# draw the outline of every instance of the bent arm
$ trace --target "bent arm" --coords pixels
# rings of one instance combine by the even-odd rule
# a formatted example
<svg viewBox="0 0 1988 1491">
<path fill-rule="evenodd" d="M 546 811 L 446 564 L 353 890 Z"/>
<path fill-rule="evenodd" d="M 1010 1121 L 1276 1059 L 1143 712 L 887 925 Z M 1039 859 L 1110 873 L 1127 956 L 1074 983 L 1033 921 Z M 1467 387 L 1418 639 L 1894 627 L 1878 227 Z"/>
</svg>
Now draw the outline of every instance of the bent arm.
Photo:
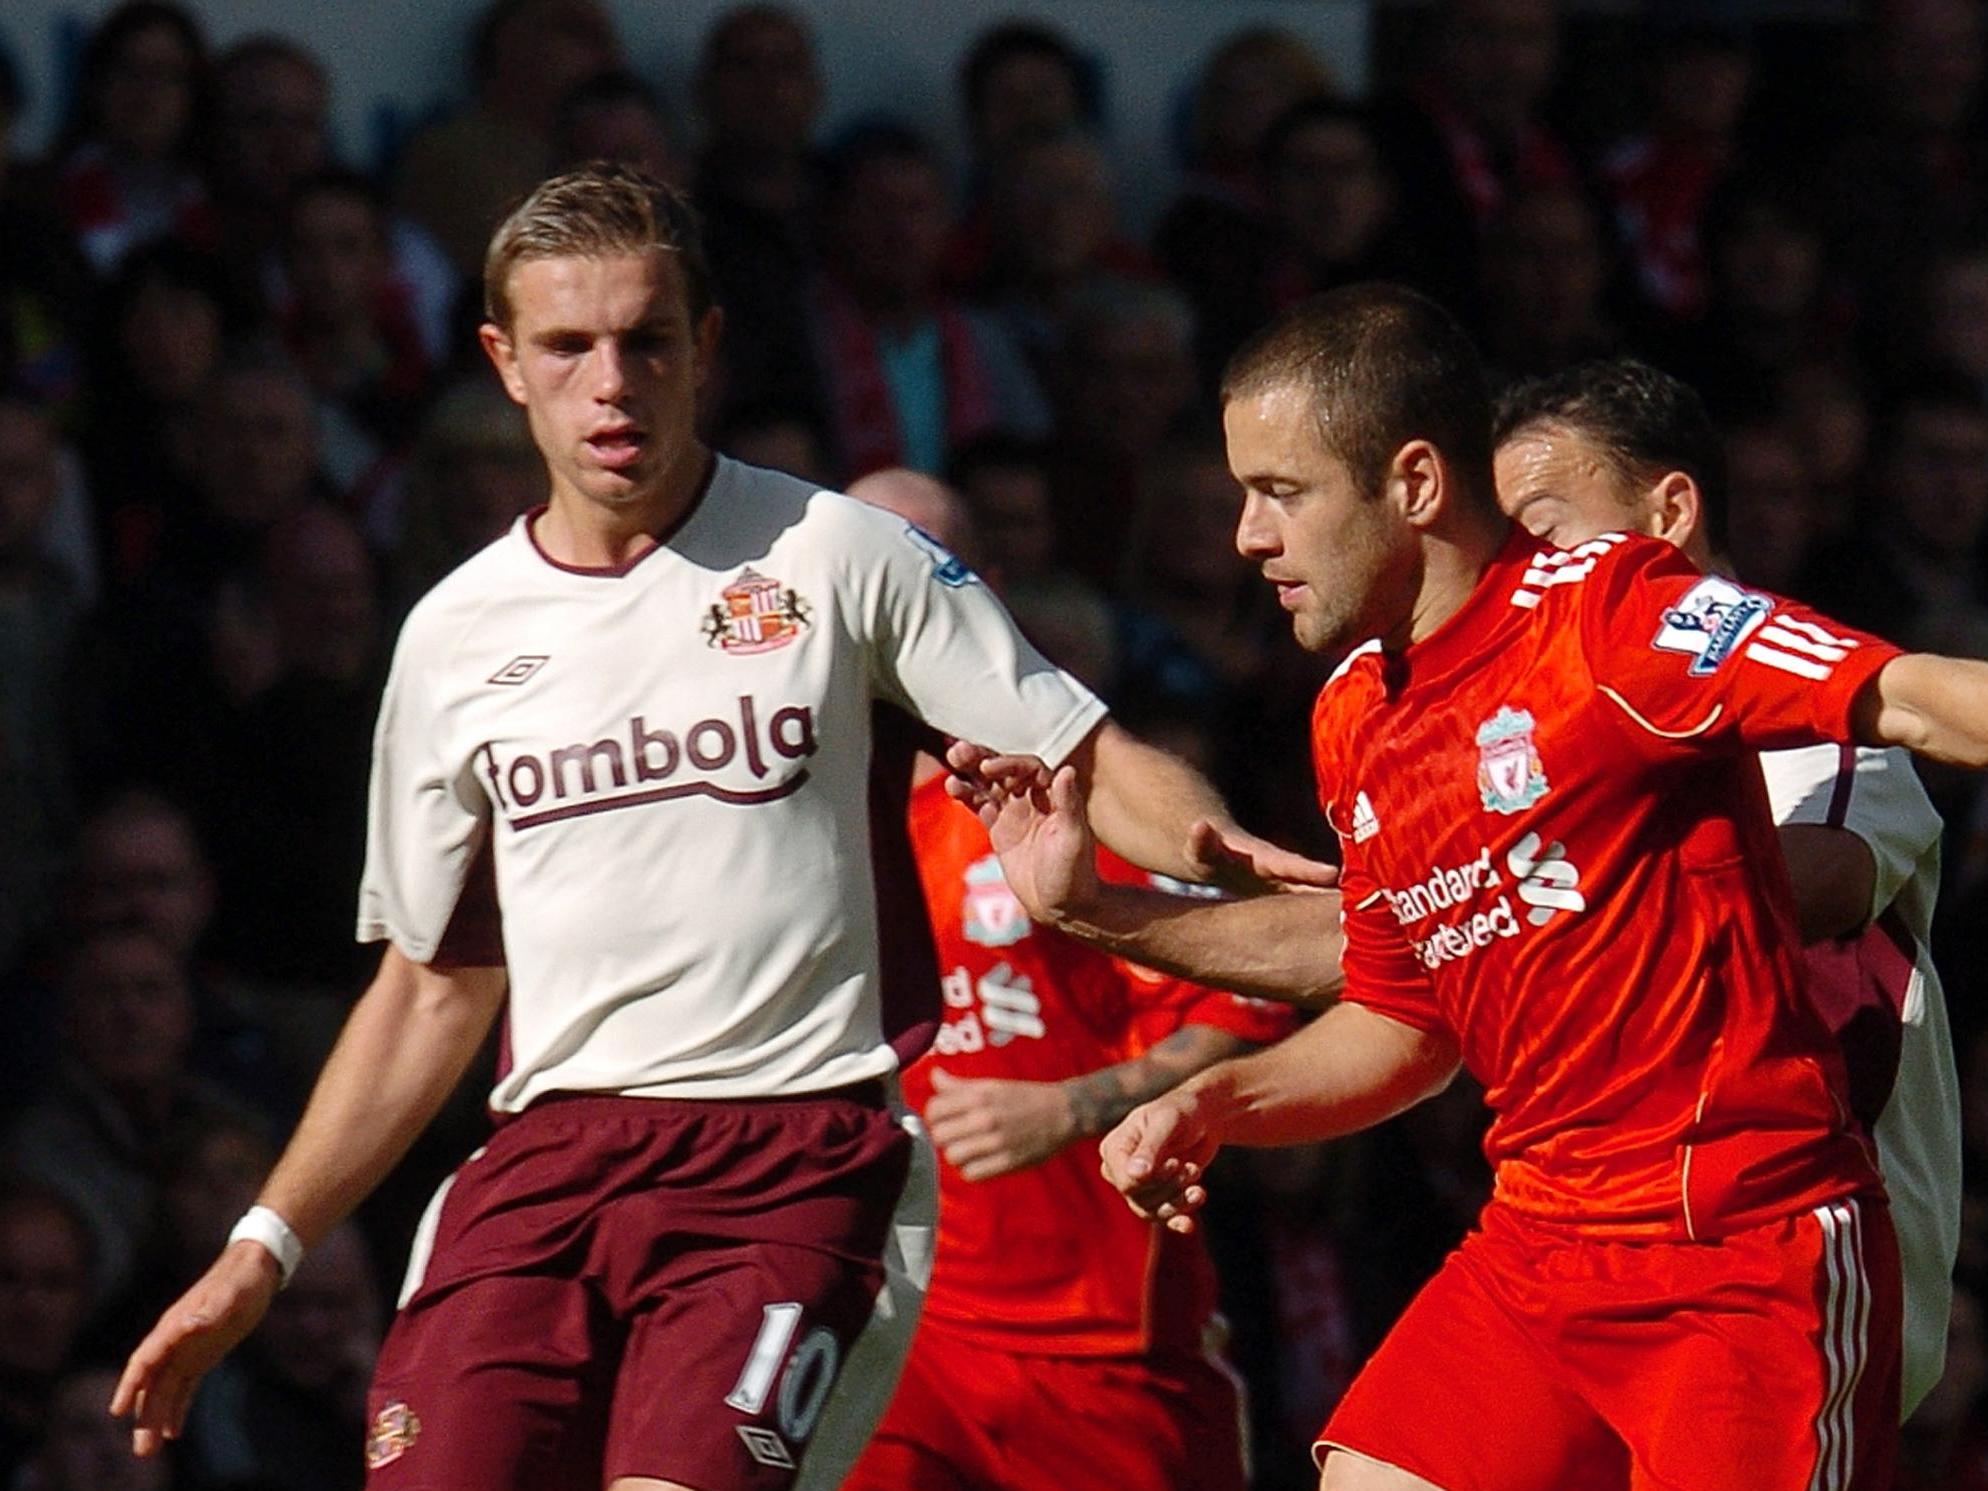
<svg viewBox="0 0 1988 1491">
<path fill-rule="evenodd" d="M 1812 823 L 1782 824 L 1778 830 L 1793 890 L 1799 932 L 1804 946 L 1859 932 L 1870 921 L 1877 873 L 1874 851 L 1859 835 L 1847 829 Z"/>
<path fill-rule="evenodd" d="M 1385 1121 L 1444 1089 L 1461 1065 L 1455 1041 L 1446 1031 L 1419 1029 L 1353 1003 L 1339 1003 L 1286 1040 L 1246 1057 L 1222 1063 L 1183 1083 L 1178 1093 L 1205 1108 L 1211 1128 L 1226 1142 L 1255 1148 L 1310 1143 L 1341 1137 Z"/>
<path fill-rule="evenodd" d="M 1060 1082 L 1072 1116 L 1073 1138 L 1101 1137 L 1137 1106 L 1158 1097 L 1209 1066 L 1259 1049 L 1235 1034 L 1209 1025 L 1185 1025 L 1136 1058 Z"/>
<path fill-rule="evenodd" d="M 1973 768 L 1988 767 L 1988 662 L 1918 653 L 1895 657 L 1860 690 L 1852 709 L 1852 732 L 1858 744 L 1897 745 L 1941 762 Z"/>
<path fill-rule="evenodd" d="M 320 1075 L 296 1131 L 257 1200 L 284 1217 L 308 1247 L 322 1238 L 382 1181 L 444 1104 L 477 1052 L 502 1006 L 508 984 L 503 968 L 437 968 L 415 963 L 390 944 L 374 979 L 352 1011 Z"/>
<path fill-rule="evenodd" d="M 1326 1007 L 1344 984 L 1339 960 L 1344 939 L 1337 891 L 1316 891 L 1218 901 L 1117 884 L 1100 884 L 1086 901 L 1054 915 L 1054 925 L 1080 940 L 1146 966 L 1211 987 L 1317 1010 Z"/>
</svg>

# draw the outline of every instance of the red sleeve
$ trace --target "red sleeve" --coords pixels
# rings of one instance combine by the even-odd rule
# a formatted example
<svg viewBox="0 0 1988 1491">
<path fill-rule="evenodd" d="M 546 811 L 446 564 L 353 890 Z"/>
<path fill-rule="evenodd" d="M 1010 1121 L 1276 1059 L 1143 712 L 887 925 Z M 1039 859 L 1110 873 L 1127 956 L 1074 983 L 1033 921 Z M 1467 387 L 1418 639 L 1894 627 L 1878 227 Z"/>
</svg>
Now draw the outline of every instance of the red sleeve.
<svg viewBox="0 0 1988 1491">
<path fill-rule="evenodd" d="M 1449 1029 L 1429 973 L 1405 936 L 1378 884 L 1343 840 L 1347 853 L 1341 875 L 1344 989 L 1341 997 L 1422 1031 Z"/>
<path fill-rule="evenodd" d="M 1851 706 L 1860 690 L 1901 649 L 1827 618 L 1797 602 L 1699 571 L 1669 543 L 1637 538 L 1603 559 L 1580 595 L 1580 641 L 1594 685 L 1622 712 L 1629 734 L 1653 756 L 1786 748 L 1828 741 L 1850 743 Z"/>
</svg>

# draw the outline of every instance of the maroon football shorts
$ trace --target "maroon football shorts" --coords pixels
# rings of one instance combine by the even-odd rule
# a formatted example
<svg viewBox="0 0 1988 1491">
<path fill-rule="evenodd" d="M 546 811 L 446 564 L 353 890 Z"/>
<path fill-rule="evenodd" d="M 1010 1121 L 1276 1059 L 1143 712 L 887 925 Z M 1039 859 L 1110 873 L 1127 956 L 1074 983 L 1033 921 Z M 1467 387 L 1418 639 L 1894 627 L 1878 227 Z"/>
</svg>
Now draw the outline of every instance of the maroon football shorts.
<svg viewBox="0 0 1988 1491">
<path fill-rule="evenodd" d="M 835 1405 L 839 1367 L 868 1325 L 884 1278 L 882 1256 L 912 1158 L 912 1144 L 875 1083 L 796 1099 L 682 1100 L 579 1096 L 544 1099 L 510 1121 L 448 1181 L 416 1246 L 409 1290 L 382 1349 L 369 1397 L 368 1488 L 383 1491 L 596 1491 L 622 1475 L 674 1480 L 707 1491 L 787 1491 L 803 1478 L 812 1436 Z"/>
<path fill-rule="evenodd" d="M 1066 1491 L 1243 1491 L 1248 1479 L 1243 1450 L 1241 1395 L 1231 1370 L 1215 1359 L 1040 1356 L 1017 1353 L 962 1339 L 928 1323 L 917 1335 L 895 1399 L 842 1491 L 1001 1491 L 1011 1487 L 1062 1488 Z"/>
</svg>

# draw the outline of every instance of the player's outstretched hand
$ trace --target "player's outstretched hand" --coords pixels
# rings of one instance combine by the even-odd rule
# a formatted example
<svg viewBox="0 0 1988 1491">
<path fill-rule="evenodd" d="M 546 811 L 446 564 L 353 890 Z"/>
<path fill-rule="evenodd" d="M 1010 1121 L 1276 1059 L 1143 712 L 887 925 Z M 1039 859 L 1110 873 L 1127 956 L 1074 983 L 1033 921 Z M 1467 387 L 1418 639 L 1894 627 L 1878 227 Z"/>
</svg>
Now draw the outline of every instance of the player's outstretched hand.
<svg viewBox="0 0 1988 1491">
<path fill-rule="evenodd" d="M 1210 882 L 1242 895 L 1268 891 L 1329 889 L 1338 885 L 1338 870 L 1333 866 L 1287 849 L 1232 824 L 1221 825 L 1205 819 L 1197 822 L 1190 831 L 1188 855 Z"/>
<path fill-rule="evenodd" d="M 1103 1140 L 1100 1147 L 1101 1171 L 1137 1215 L 1183 1234 L 1195 1231 L 1197 1215 L 1208 1197 L 1202 1179 L 1220 1144 L 1192 1088 L 1180 1088 L 1133 1110 Z"/>
<path fill-rule="evenodd" d="M 258 1325 L 280 1285 L 276 1262 L 258 1242 L 242 1241 L 231 1244 L 209 1270 L 171 1306 L 130 1356 L 108 1408 L 112 1415 L 133 1418 L 132 1450 L 141 1458 L 155 1455 L 181 1432 L 193 1394 L 201 1378 Z"/>
<path fill-rule="evenodd" d="M 933 1095 L 922 1115 L 932 1138 L 943 1154 L 968 1180 L 983 1181 L 1032 1166 L 1050 1158 L 1076 1137 L 1075 1116 L 1060 1083 L 1002 1079 L 964 1079 L 936 1067 L 933 1071 Z"/>
<path fill-rule="evenodd" d="M 980 815 L 984 822 L 991 822 L 991 815 L 1006 798 L 1016 793 L 1046 789 L 1051 773 L 1039 758 L 1027 755 L 1005 755 L 967 741 L 954 740 L 945 752 L 948 770 L 947 792 Z"/>
<path fill-rule="evenodd" d="M 1044 788 L 1033 787 L 1004 794 L 991 810 L 981 812 L 1008 885 L 1033 920 L 1051 925 L 1083 913 L 1098 897 L 1097 843 L 1086 817 L 1074 767 L 1059 767 Z"/>
</svg>

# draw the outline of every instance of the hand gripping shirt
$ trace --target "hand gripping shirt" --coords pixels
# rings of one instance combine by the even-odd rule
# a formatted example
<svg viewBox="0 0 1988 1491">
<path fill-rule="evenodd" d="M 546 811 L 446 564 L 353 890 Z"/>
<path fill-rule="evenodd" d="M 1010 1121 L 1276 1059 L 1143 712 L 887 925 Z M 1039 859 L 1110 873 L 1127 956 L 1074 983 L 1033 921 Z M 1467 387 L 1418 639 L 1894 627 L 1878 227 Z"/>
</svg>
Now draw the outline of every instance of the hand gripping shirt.
<svg viewBox="0 0 1988 1491">
<path fill-rule="evenodd" d="M 1451 1031 L 1495 1114 L 1485 1142 L 1500 1200 L 1537 1219 L 1634 1237 L 1707 1239 L 1878 1185 L 1862 1134 L 1847 1110 L 1842 1060 L 1803 990 L 1789 887 L 1754 751 L 1847 738 L 1852 698 L 1897 651 L 1794 604 L 1700 572 L 1662 541 L 1613 534 L 1562 552 L 1515 533 L 1459 611 L 1431 636 L 1395 655 L 1372 644 L 1352 655 L 1322 690 L 1313 719 L 1320 799 L 1344 846 L 1345 996 L 1414 1027 Z"/>
<path fill-rule="evenodd" d="M 1061 762 L 1103 717 L 1103 705 L 1024 642 L 998 603 L 958 560 L 902 519 L 796 480 L 719 457 L 697 505 L 667 540 L 622 571 L 578 571 L 547 559 L 525 519 L 424 597 L 404 624 L 377 729 L 359 937 L 390 938 L 413 960 L 500 961 L 509 968 L 508 1067 L 491 1096 L 494 1109 L 515 1112 L 550 1090 L 684 1097 L 747 1097 L 821 1090 L 890 1073 L 896 1061 L 881 1031 L 866 782 L 873 700 L 891 701 L 944 732 Z M 483 871 L 491 873 L 502 943 L 473 935 Z"/>
<path fill-rule="evenodd" d="M 1261 1045 L 1280 1039 L 1296 1026 L 1293 1011 L 1156 974 L 1032 923 L 1007 884 L 986 833 L 973 814 L 948 798 L 937 778 L 915 792 L 909 819 L 942 966 L 945 1019 L 932 1050 L 905 1073 L 905 1098 L 922 1112 L 932 1097 L 935 1068 L 961 1079 L 1060 1081 L 1135 1058 L 1185 1025 L 1209 1025 Z M 1202 1352 L 1202 1332 L 1215 1308 L 1216 1280 L 1200 1237 L 1176 1235 L 1137 1219 L 1099 1172 L 1096 1140 L 1081 1140 L 1037 1166 L 985 1181 L 970 1181 L 941 1156 L 939 1233 L 933 1275 L 920 1326 L 1023 1354 L 1096 1355 Z M 1100 874 L 1119 883 L 1150 883 L 1142 871 L 1101 850 Z"/>
</svg>

